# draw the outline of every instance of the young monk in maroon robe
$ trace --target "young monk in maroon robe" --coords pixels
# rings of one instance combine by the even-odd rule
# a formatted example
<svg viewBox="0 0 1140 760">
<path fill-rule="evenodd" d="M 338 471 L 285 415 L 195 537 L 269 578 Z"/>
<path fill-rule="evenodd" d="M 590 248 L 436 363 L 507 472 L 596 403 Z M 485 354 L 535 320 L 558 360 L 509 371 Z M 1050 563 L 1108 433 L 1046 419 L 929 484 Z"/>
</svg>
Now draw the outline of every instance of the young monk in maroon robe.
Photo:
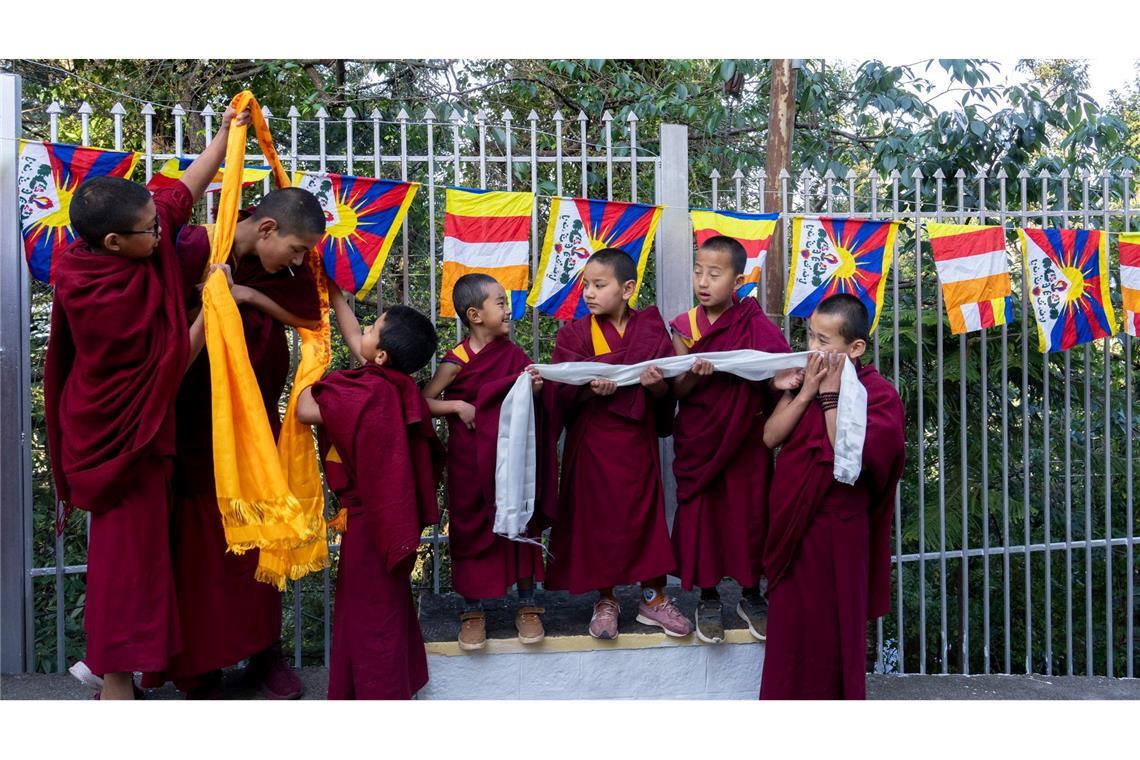
<svg viewBox="0 0 1140 760">
<path fill-rule="evenodd" d="M 902 472 L 904 455 L 903 408 L 896 390 L 869 364 L 858 367 L 858 376 L 867 393 L 867 424 L 861 473 L 854 486 L 838 482 L 832 476 L 840 376 L 847 356 L 856 362 L 865 352 L 869 338 L 867 309 L 857 297 L 843 293 L 822 301 L 808 321 L 809 348 L 822 353 L 810 357 L 798 394 L 786 393 L 765 426 L 765 442 L 772 448 L 782 444 L 777 460 L 770 501 L 770 518 L 765 551 L 765 570 L 769 579 L 770 619 L 760 694 L 761 699 L 865 699 L 865 640 L 867 623 L 888 611 L 890 591 L 890 537 L 895 489 Z"/>
<path fill-rule="evenodd" d="M 174 400 L 186 368 L 205 344 L 201 317 L 187 325 L 174 238 L 222 163 L 233 111 L 227 110 L 216 138 L 173 186 L 152 196 L 143 186 L 121 179 L 99 176 L 80 185 L 73 198 L 69 216 L 80 237 L 61 253 L 56 269 L 51 331 L 45 369 L 45 415 L 53 474 L 64 517 L 73 506 L 91 512 L 84 620 L 87 668 L 103 678 L 102 699 L 133 699 L 133 671 L 163 670 L 181 645 L 168 533 L 171 507 L 170 484 L 175 443 Z M 248 112 L 236 117 L 247 123 Z"/>
<path fill-rule="evenodd" d="M 551 534 L 546 587 L 578 594 L 597 589 L 600 593 L 588 631 L 598 639 L 617 638 L 619 607 L 612 587 L 641 581 L 643 595 L 636 619 L 643 624 L 660 626 L 670 637 L 690 635 L 693 626 L 664 592 L 665 576 L 675 570 L 676 563 L 666 523 L 658 438 L 669 434 L 675 404 L 660 370 L 650 366 L 640 377 L 641 385 L 619 389 L 613 381 L 597 379 L 584 386 L 553 385 L 554 412 L 565 421 L 566 435 L 556 515 Z M 662 317 L 654 306 L 637 312 L 628 306 L 636 285 L 636 265 L 629 255 L 619 249 L 604 249 L 592 255 L 583 270 L 583 296 L 590 314 L 564 326 L 557 335 L 552 362 L 591 361 L 613 364 L 633 364 L 674 354 Z M 557 436 L 558 423 L 551 432 Z"/>
<path fill-rule="evenodd" d="M 724 373 L 712 375 L 712 364 L 699 359 L 690 371 L 674 380 L 674 395 L 681 402 L 674 424 L 675 472 L 678 504 L 671 533 L 683 588 L 700 587 L 701 593 L 695 616 L 697 638 L 709 644 L 725 639 L 717 584 L 726 576 L 738 581 L 744 591 L 736 609 L 754 637 L 763 641 L 767 622 L 767 603 L 760 588 L 772 454 L 763 441 L 763 421 L 773 405 L 768 382 L 755 383 Z M 678 354 L 746 349 L 775 353 L 791 351 L 782 333 L 765 315 L 754 298 L 739 299 L 735 292 L 742 283 L 747 252 L 734 238 L 717 235 L 704 242 L 696 252 L 692 283 L 699 305 L 672 320 L 673 344 Z M 790 381 L 795 372 L 780 375 Z"/>
<path fill-rule="evenodd" d="M 304 693 L 301 682 L 285 662 L 280 646 L 282 595 L 275 587 L 254 579 L 260 553 L 256 549 L 239 555 L 228 552 L 213 477 L 210 365 L 204 352 L 188 371 L 177 401 L 178 440 L 174 475 L 173 558 L 182 629 L 183 650 L 171 660 L 164 674 L 148 674 L 143 685 L 156 686 L 169 678 L 192 699 L 221 698 L 222 669 L 249 657 L 248 677 L 268 699 L 296 699 Z M 237 226 L 229 262 L 234 274 L 233 296 L 239 307 L 249 356 L 275 437 L 280 431 L 279 401 L 291 366 L 285 325 L 315 327 L 321 316 L 316 285 L 304 258 L 324 233 L 325 219 L 320 202 L 310 193 L 296 187 L 269 192 L 252 212 L 243 214 Z M 204 227 L 186 226 L 178 236 L 178 253 L 184 276 L 186 309 L 195 314 L 202 304 L 196 284 L 211 252 L 209 240 Z"/>
<path fill-rule="evenodd" d="M 443 465 L 442 447 L 436 438 L 428 405 L 410 374 L 421 369 L 435 352 L 438 338 L 428 317 L 402 304 L 390 307 L 362 335 L 350 308 L 335 287 L 329 291 L 346 343 L 365 365 L 357 369 L 334 372 L 302 393 L 298 400 L 298 419 L 320 426 L 326 480 L 347 513 L 338 563 L 328 694 L 328 699 L 410 699 L 428 680 L 426 655 L 409 583 L 423 528 L 438 521 L 436 488 Z"/>
<path fill-rule="evenodd" d="M 533 363 L 523 350 L 511 341 L 506 292 L 493 277 L 473 272 L 457 279 L 452 292 L 455 310 L 468 332 L 467 338 L 445 354 L 435 375 L 423 390 L 433 416 L 446 416 L 449 430 L 447 468 L 449 523 L 448 533 L 454 588 L 465 600 L 457 643 L 465 652 L 483 649 L 486 643 L 484 599 L 497 599 L 517 583 L 520 603 L 514 620 L 521 644 L 534 644 L 543 640 L 542 609 L 535 603 L 534 582 L 543 580 L 542 549 L 538 544 L 513 541 L 494 534 L 495 497 L 494 480 L 499 411 L 501 404 L 517 377 Z M 542 389 L 542 379 L 532 369 L 532 384 L 536 394 Z M 538 522 L 532 522 L 528 535 L 539 536 Z"/>
</svg>

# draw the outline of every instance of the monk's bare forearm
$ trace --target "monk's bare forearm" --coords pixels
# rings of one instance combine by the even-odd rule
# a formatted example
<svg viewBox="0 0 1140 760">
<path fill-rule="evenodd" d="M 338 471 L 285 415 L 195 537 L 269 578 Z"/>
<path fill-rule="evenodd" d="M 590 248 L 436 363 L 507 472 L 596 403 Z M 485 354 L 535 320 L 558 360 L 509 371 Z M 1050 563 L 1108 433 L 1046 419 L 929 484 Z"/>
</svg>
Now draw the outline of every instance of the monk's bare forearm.
<svg viewBox="0 0 1140 760">
<path fill-rule="evenodd" d="M 695 387 L 699 381 L 700 377 L 690 372 L 685 372 L 675 378 L 673 382 L 673 394 L 675 398 L 680 399 L 687 397 Z"/>
<path fill-rule="evenodd" d="M 239 286 L 234 286 L 235 295 L 240 292 L 239 304 L 247 304 L 270 316 L 275 320 L 288 326 L 314 330 L 319 328 L 321 323 L 319 320 L 306 320 L 281 307 L 278 303 L 260 291 L 252 288 L 243 288 L 239 291 Z"/>
<path fill-rule="evenodd" d="M 427 404 L 433 417 L 442 417 L 459 413 L 459 401 L 449 401 L 441 399 L 427 399 Z"/>
<path fill-rule="evenodd" d="M 827 434 L 832 447 L 834 448 L 836 439 L 837 423 L 837 409 L 827 409 L 824 414 L 826 423 Z"/>
<path fill-rule="evenodd" d="M 337 321 L 338 327 L 351 353 L 357 361 L 364 362 L 361 353 L 362 333 L 359 322 L 338 286 L 334 285 L 329 288 L 330 301 Z"/>
<path fill-rule="evenodd" d="M 788 438 L 798 423 L 811 400 L 806 398 L 803 394 L 793 396 L 787 392 L 765 424 L 764 431 L 764 443 L 771 449 L 783 444 Z"/>
<path fill-rule="evenodd" d="M 205 345 L 204 322 L 203 312 L 200 309 L 189 329 L 189 350 L 186 365 L 184 368 L 184 374 L 196 359 Z"/>
<path fill-rule="evenodd" d="M 210 183 L 215 177 L 225 158 L 230 126 L 229 120 L 223 119 L 218 131 L 211 142 L 186 170 L 179 180 L 186 186 L 195 200 L 200 199 Z"/>
<path fill-rule="evenodd" d="M 321 414 L 319 405 L 312 396 L 312 388 L 310 387 L 303 390 L 299 396 L 297 401 L 296 412 L 297 419 L 303 424 L 318 425 L 323 423 L 323 419 Z"/>
</svg>

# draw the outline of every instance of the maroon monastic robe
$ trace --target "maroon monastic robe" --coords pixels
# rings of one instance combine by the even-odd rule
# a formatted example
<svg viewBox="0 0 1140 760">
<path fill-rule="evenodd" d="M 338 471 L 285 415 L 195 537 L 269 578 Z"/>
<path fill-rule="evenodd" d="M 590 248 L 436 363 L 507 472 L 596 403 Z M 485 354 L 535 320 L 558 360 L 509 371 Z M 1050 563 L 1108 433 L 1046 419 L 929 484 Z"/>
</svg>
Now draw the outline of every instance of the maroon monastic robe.
<svg viewBox="0 0 1140 760">
<path fill-rule="evenodd" d="M 228 552 L 216 496 L 213 466 L 210 371 L 208 355 L 204 350 L 188 371 L 177 401 L 178 447 L 174 473 L 174 513 L 171 537 L 184 646 L 163 674 L 149 674 L 144 684 L 155 687 L 167 678 L 188 689 L 194 676 L 232 665 L 268 648 L 281 637 L 282 595 L 272 586 L 254 579 L 259 553 L 255 550 L 238 555 Z M 239 307 L 247 348 L 274 436 L 280 432 L 279 402 L 291 366 L 286 326 L 251 305 Z M 307 265 L 269 274 L 252 252 L 231 265 L 234 283 L 257 289 L 300 318 L 314 320 L 320 317 L 318 293 Z M 187 226 L 178 237 L 178 254 L 183 273 L 184 298 L 188 309 L 198 309 L 202 301 L 197 286 L 209 260 L 210 246 L 204 227 Z"/>
<path fill-rule="evenodd" d="M 532 578 L 541 582 L 544 578 L 541 548 L 531 544 L 516 542 L 494 534 L 495 497 L 494 480 L 499 412 L 502 401 L 518 376 L 532 362 L 523 350 L 506 337 L 500 337 L 474 354 L 467 339 L 447 353 L 442 361 L 455 364 L 462 368 L 445 391 L 446 399 L 464 401 L 476 407 L 475 430 L 470 430 L 455 414 L 447 417 L 449 431 L 447 469 L 449 524 L 448 531 L 454 589 L 467 599 L 499 598 L 520 579 Z M 531 536 L 539 534 L 537 521 L 532 521 Z"/>
<path fill-rule="evenodd" d="M 169 544 L 171 458 L 175 451 L 174 401 L 188 357 L 189 343 L 173 234 L 188 221 L 194 199 L 181 182 L 153 196 L 163 234 L 150 258 L 133 260 L 90 249 L 80 238 L 61 254 L 55 272 L 55 290 L 44 383 L 48 446 L 59 502 L 91 512 L 84 620 L 87 643 L 85 662 L 95 674 L 162 669 L 180 645 L 177 607 Z"/>
<path fill-rule="evenodd" d="M 666 522 L 658 438 L 669 435 L 674 406 L 671 396 L 657 401 L 640 385 L 620 388 L 612 396 L 598 397 L 586 386 L 568 386 L 550 382 L 554 420 L 549 432 L 556 437 L 564 420 L 566 435 L 556 514 L 551 533 L 546 588 L 581 593 L 617 585 L 652 580 L 674 571 L 676 564 Z M 564 326 L 557 335 L 552 362 L 591 361 L 613 364 L 632 364 L 673 355 L 673 348 L 660 314 L 654 306 L 632 312 L 623 337 L 608 320 L 586 316 Z M 597 325 L 610 351 L 596 350 L 591 325 Z"/>
<path fill-rule="evenodd" d="M 778 455 L 770 501 L 770 518 L 764 566 L 769 579 L 769 623 L 760 697 L 766 699 L 865 699 L 865 639 L 867 622 L 887 612 L 890 596 L 890 540 L 895 490 L 904 464 L 904 411 L 896 390 L 869 364 L 857 372 L 867 391 L 867 422 L 862 474 L 853 486 L 833 480 L 833 447 L 828 439 L 822 406 L 812 402 Z"/>
<path fill-rule="evenodd" d="M 347 525 L 341 544 L 338 564 L 328 691 L 328 699 L 409 699 L 428 682 L 424 644 L 409 583 L 423 528 L 439 520 L 435 489 L 443 466 L 443 448 L 436 438 L 429 409 L 415 382 L 406 374 L 372 364 L 357 369 L 335 372 L 313 386 L 313 396 L 320 408 L 324 424 L 320 428 L 326 480 L 347 512 Z"/>
<path fill-rule="evenodd" d="M 681 400 L 674 424 L 675 473 L 678 505 L 671 533 L 683 588 L 714 588 L 725 576 L 750 589 L 760 580 L 767 520 L 767 503 L 773 456 L 763 441 L 763 426 L 771 405 L 767 382 L 754 383 L 724 372 L 700 379 L 690 394 Z M 702 306 L 680 315 L 670 324 L 674 331 L 691 343 L 690 353 L 747 349 L 775 353 L 791 351 L 782 333 L 765 315 L 754 298 L 744 298 L 722 313 L 715 323 L 710 323 Z"/>
</svg>

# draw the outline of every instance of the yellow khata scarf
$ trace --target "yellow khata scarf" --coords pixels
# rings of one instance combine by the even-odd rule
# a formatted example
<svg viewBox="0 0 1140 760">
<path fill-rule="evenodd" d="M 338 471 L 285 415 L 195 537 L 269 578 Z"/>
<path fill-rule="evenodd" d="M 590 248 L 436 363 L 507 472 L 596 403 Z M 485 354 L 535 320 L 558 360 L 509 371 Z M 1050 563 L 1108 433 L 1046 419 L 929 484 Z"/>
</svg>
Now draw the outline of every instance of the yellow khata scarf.
<svg viewBox="0 0 1140 760">
<path fill-rule="evenodd" d="M 296 579 L 329 566 L 324 508 L 324 495 L 311 428 L 296 420 L 296 402 L 301 391 L 322 377 L 331 359 L 327 282 L 316 251 L 310 252 L 307 261 L 317 282 L 323 322 L 318 330 L 297 329 L 301 340 L 301 355 L 282 428 L 276 448 L 256 379 L 250 364 L 240 314 L 221 272 L 210 276 L 203 289 L 205 334 L 211 374 L 214 469 L 218 502 L 229 551 L 239 554 L 255 548 L 261 551 L 255 578 L 284 590 L 286 579 Z M 211 264 L 224 263 L 232 247 L 241 195 L 241 172 L 226 172 L 223 177 L 216 227 L 211 243 Z M 278 187 L 290 187 L 289 178 L 281 164 L 260 106 L 250 91 L 242 91 L 231 103 L 238 112 L 250 107 L 255 134 Z M 226 152 L 226 167 L 244 166 L 248 126 L 231 125 Z"/>
</svg>

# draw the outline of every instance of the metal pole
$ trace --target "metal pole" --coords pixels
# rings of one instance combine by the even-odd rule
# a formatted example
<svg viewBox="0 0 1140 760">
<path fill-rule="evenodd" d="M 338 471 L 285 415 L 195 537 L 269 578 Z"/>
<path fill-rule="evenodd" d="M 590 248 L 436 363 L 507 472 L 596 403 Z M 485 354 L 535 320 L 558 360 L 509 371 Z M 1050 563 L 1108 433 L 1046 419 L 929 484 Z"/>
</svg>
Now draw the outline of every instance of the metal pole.
<svg viewBox="0 0 1140 760">
<path fill-rule="evenodd" d="M 689 197 L 688 130 L 684 125 L 662 124 L 660 128 L 661 166 L 655 173 L 660 194 L 657 200 L 664 206 L 656 238 L 657 256 L 656 278 L 657 306 L 666 319 L 688 310 L 692 303 L 691 275 L 693 263 L 693 250 L 688 211 Z M 672 438 L 668 438 L 661 445 L 661 472 L 665 489 L 667 522 L 671 526 L 677 508 L 675 481 L 672 465 L 674 456 Z"/>
<path fill-rule="evenodd" d="M 1042 446 L 1043 464 L 1044 541 L 1046 548 L 1044 554 L 1044 567 L 1045 571 L 1044 586 L 1045 608 L 1044 618 L 1045 662 L 1045 675 L 1052 675 L 1052 560 L 1050 548 L 1051 540 L 1051 444 L 1050 385 L 1051 355 L 1046 351 L 1042 355 L 1043 371 L 1042 397 L 1043 441 Z M 1049 209 L 1048 192 L 1048 181 L 1050 176 L 1047 170 L 1042 170 L 1039 176 L 1041 183 L 1041 224 L 1043 228 L 1049 227 L 1048 214 Z"/>
<path fill-rule="evenodd" d="M 66 525 L 55 537 L 54 555 L 55 561 L 55 591 L 56 671 L 62 673 L 65 669 L 65 620 L 66 610 L 64 587 L 65 542 Z M 49 133 L 51 142 L 58 142 L 59 116 L 62 110 L 58 102 L 53 101 L 46 110 L 49 115 Z M 146 117 L 148 141 L 147 149 L 148 181 L 150 174 L 150 151 L 151 115 Z"/>
<path fill-rule="evenodd" d="M 981 450 L 981 475 L 983 546 L 986 552 L 983 556 L 983 673 L 988 675 L 991 671 L 990 658 L 990 574 L 989 551 L 990 547 L 989 524 L 989 426 L 988 385 L 988 331 L 983 331 L 980 342 L 981 380 L 981 415 L 982 427 Z M 984 170 L 977 176 L 979 209 L 978 218 L 979 225 L 985 223 L 986 210 L 985 175 Z M 963 436 L 965 436 L 965 406 L 963 402 Z M 964 219 L 965 210 L 960 209 Z M 963 548 L 967 548 L 964 541 Z"/>
<path fill-rule="evenodd" d="M 916 470 L 918 482 L 919 562 L 919 674 L 926 674 L 927 644 L 926 640 L 925 533 L 925 439 L 922 349 L 923 345 L 922 328 L 922 299 L 921 274 L 922 246 L 920 233 L 922 222 L 922 185 L 923 173 L 917 167 L 912 175 L 915 181 L 914 192 L 915 256 L 916 358 L 916 380 L 918 459 Z"/>
<path fill-rule="evenodd" d="M 901 482 L 896 485 L 894 511 L 895 525 L 896 569 L 896 591 L 898 670 L 900 674 L 905 673 L 904 585 L 903 580 L 902 541 Z M 899 386 L 900 378 L 900 358 L 898 349 L 900 326 L 899 283 L 899 256 L 895 255 L 892 262 L 893 335 L 892 350 L 893 379 L 896 390 Z M 900 219 L 899 179 L 901 175 L 896 168 L 890 176 L 892 187 L 892 220 Z"/>
<path fill-rule="evenodd" d="M 530 125 L 530 165 L 531 191 L 535 194 L 536 198 L 531 214 L 531 279 L 533 283 L 536 279 L 539 260 L 538 219 L 537 208 L 538 178 L 537 155 L 537 125 L 538 115 L 532 108 L 527 117 Z M 538 307 L 531 309 L 532 319 L 532 345 L 531 358 L 536 362 L 541 362 Z"/>
<path fill-rule="evenodd" d="M 1011 630 L 1010 577 L 1009 542 L 1009 467 L 1008 382 L 1008 324 L 1002 324 L 1001 329 L 1002 344 L 1001 363 L 1002 391 L 1002 502 L 1003 590 L 1003 673 L 1011 674 Z M 1003 167 L 997 174 L 999 182 L 999 224 L 1004 228 L 1006 221 L 1006 173 Z"/>
<path fill-rule="evenodd" d="M 1023 540 L 1026 547 L 1031 544 L 1030 464 L 1030 426 L 1028 390 L 1028 352 L 1029 340 L 1028 281 L 1026 276 L 1022 278 L 1022 312 L 1021 316 L 1022 350 L 1022 378 L 1020 402 L 1022 413 L 1022 428 L 1023 496 Z M 1025 619 L 1025 652 L 1024 667 L 1027 674 L 1032 673 L 1032 568 L 1031 555 L 1027 551 L 1025 555 L 1024 575 L 1025 593 L 1024 605 Z M 1019 219 L 1021 226 L 1025 226 L 1027 215 L 1027 183 L 1030 175 L 1024 168 L 1018 175 L 1020 187 L 1020 206 Z"/>
<path fill-rule="evenodd" d="M 30 286 L 20 233 L 18 178 L 18 141 L 21 135 L 22 82 L 18 75 L 0 73 L 0 415 L 5 423 L 0 428 L 0 592 L 0 615 L 5 623 L 0 628 L 0 673 L 16 673 L 34 669 L 34 644 L 31 567 L 32 523 L 31 446 Z"/>
<path fill-rule="evenodd" d="M 1125 438 L 1125 506 L 1127 543 L 1126 548 L 1126 599 L 1125 604 L 1126 616 L 1126 638 L 1125 647 L 1126 677 L 1135 678 L 1134 633 L 1135 624 L 1134 569 L 1134 544 L 1135 540 L 1133 498 L 1134 476 L 1133 441 L 1130 433 Z M 1133 336 L 1124 334 L 1125 393 L 1126 431 L 1132 431 L 1135 407 L 1135 384 L 1133 378 Z M 1130 171 L 1122 174 L 1123 188 L 1123 228 L 1126 233 L 1131 230 L 1130 199 Z"/>
<path fill-rule="evenodd" d="M 961 563 L 960 620 L 961 633 L 960 642 L 962 665 L 961 673 L 965 675 L 969 675 L 969 601 L 968 544 L 969 491 L 967 445 L 967 424 L 968 416 L 966 387 L 967 361 L 966 335 L 959 335 L 959 362 L 960 366 L 959 393 L 960 408 L 959 429 L 961 496 L 961 522 L 963 558 Z M 957 183 L 958 205 L 958 223 L 965 223 L 964 198 L 965 169 L 958 169 L 955 175 Z M 981 433 L 984 440 L 988 422 L 984 417 Z M 984 343 L 985 335 L 983 330 L 982 338 Z M 985 500 L 985 490 L 982 494 Z"/>
<path fill-rule="evenodd" d="M 947 592 L 946 499 L 945 416 L 944 339 L 943 297 L 940 286 L 935 289 L 937 322 L 936 333 L 937 421 L 939 536 L 940 629 L 941 641 L 940 655 L 942 675 L 949 673 L 948 604 Z M 938 222 L 943 220 L 943 192 L 944 174 L 940 167 L 934 174 L 936 182 L 936 198 L 935 215 Z M 921 269 L 922 260 L 919 256 L 915 269 Z"/>
</svg>

